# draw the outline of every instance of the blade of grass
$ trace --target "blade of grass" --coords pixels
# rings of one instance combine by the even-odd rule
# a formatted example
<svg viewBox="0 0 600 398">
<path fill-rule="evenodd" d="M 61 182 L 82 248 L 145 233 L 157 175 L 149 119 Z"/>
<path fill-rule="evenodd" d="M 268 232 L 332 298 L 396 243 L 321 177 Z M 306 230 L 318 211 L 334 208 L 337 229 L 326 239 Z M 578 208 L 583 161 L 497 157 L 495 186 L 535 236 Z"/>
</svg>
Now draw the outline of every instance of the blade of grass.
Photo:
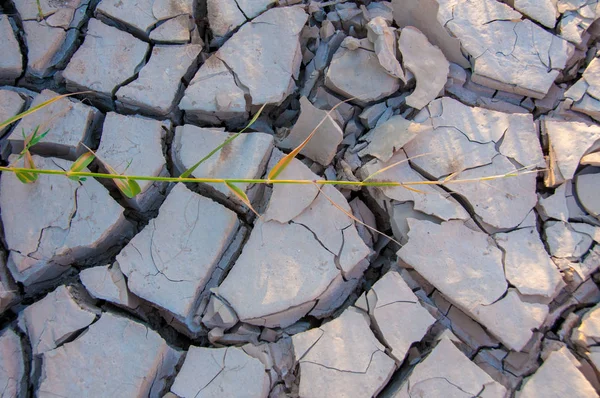
<svg viewBox="0 0 600 398">
<path fill-rule="evenodd" d="M 118 188 L 126 197 L 130 198 L 134 197 L 141 192 L 141 188 L 133 176 L 125 176 L 117 172 L 108 162 L 104 160 L 100 157 L 92 150 L 84 144 L 82 144 L 94 157 L 98 159 L 107 170 L 110 175 L 117 175 L 125 178 L 117 179 L 113 178 L 112 180 Z M 69 172 L 73 177 L 73 172 L 69 171 Z M 95 174 L 94 172 L 89 174 Z"/>
<path fill-rule="evenodd" d="M 95 159 L 95 155 L 91 152 L 86 152 L 77 159 L 72 165 L 70 169 L 70 171 L 77 172 L 81 171 L 85 168 Z"/>
<path fill-rule="evenodd" d="M 445 183 L 456 178 L 462 171 L 458 172 L 459 171 L 449 174 L 443 181 L 443 183 Z"/>
<path fill-rule="evenodd" d="M 88 93 L 91 91 L 85 91 L 81 92 L 65 94 L 54 97 L 36 106 L 31 108 L 0 123 L 0 129 L 1 129 L 29 115 L 59 100 L 70 96 Z"/>
<path fill-rule="evenodd" d="M 43 169 L 33 169 L 9 166 L 9 167 L 0 166 L 0 171 L 13 172 L 31 172 L 37 174 L 72 176 L 88 177 L 110 179 L 145 181 L 168 182 L 180 182 L 199 183 L 222 184 L 228 183 L 237 184 L 289 184 L 306 185 L 311 184 L 324 185 L 390 187 L 403 187 L 421 185 L 447 185 L 455 183 L 466 183 L 490 180 L 511 177 L 516 177 L 527 174 L 547 171 L 547 169 L 538 169 L 519 173 L 514 171 L 508 173 L 492 176 L 468 179 L 452 180 L 445 183 L 442 181 L 412 181 L 406 182 L 384 181 L 369 182 L 340 180 L 312 180 L 302 179 L 298 180 L 288 179 L 275 180 L 265 179 L 237 178 L 205 178 L 187 177 L 189 178 L 136 175 L 125 176 L 127 175 L 89 172 L 72 172 L 63 170 Z"/>
<path fill-rule="evenodd" d="M 39 19 L 40 21 L 44 20 L 44 15 L 42 9 L 40 0 L 36 0 L 38 13 Z"/>
<path fill-rule="evenodd" d="M 187 170 L 183 173 L 181 175 L 182 178 L 186 178 L 190 176 L 200 165 L 211 157 L 217 152 L 234 140 L 234 139 L 238 137 L 253 124 L 254 124 L 260 115 L 267 104 L 263 104 L 263 105 L 254 116 L 250 121 L 242 130 L 235 134 L 230 137 L 221 144 L 215 148 L 207 155 Z"/>
<path fill-rule="evenodd" d="M 19 180 L 24 183 L 28 184 L 36 182 L 39 175 L 34 172 L 17 172 L 16 175 Z M 35 170 L 36 168 L 32 156 L 29 151 L 26 151 L 24 155 L 24 164 L 25 168 L 31 169 Z"/>
<path fill-rule="evenodd" d="M 261 216 L 253 207 L 248 197 L 244 191 L 240 188 L 232 183 L 229 182 L 225 182 L 225 184 L 232 192 L 237 197 L 259 218 L 261 218 Z"/>
<path fill-rule="evenodd" d="M 274 180 L 280 174 L 282 173 L 289 164 L 297 155 L 309 142 L 313 137 L 324 122 L 328 119 L 332 120 L 331 117 L 331 113 L 338 107 L 344 103 L 351 101 L 358 97 L 353 97 L 346 100 L 342 101 L 337 104 L 328 112 L 311 132 L 304 141 L 291 152 L 287 155 L 282 158 L 271 170 L 268 176 L 268 180 Z"/>
<path fill-rule="evenodd" d="M 124 195 L 129 198 L 133 198 L 141 192 L 141 189 L 139 185 L 135 180 L 131 179 L 122 180 L 120 179 L 113 179 L 113 181 Z"/>
<path fill-rule="evenodd" d="M 94 154 L 90 152 L 86 152 L 77 159 L 72 165 L 69 171 L 69 179 L 76 181 L 84 181 L 87 179 L 84 177 L 72 176 L 70 173 L 75 172 L 80 172 L 86 168 L 95 158 Z"/>
<path fill-rule="evenodd" d="M 421 194 L 427 195 L 428 193 L 411 187 L 403 185 L 401 185 L 401 187 L 410 191 Z"/>
</svg>

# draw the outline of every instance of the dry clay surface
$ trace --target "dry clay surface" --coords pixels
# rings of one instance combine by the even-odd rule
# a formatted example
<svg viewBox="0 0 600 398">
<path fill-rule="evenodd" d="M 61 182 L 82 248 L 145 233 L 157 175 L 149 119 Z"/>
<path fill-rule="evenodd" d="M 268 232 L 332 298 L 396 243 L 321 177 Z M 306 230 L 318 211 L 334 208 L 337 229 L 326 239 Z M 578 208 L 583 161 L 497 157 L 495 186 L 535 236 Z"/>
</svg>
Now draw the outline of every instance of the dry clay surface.
<svg viewBox="0 0 600 398">
<path fill-rule="evenodd" d="M 7 171 L 0 176 L 0 397 L 238 397 L 242 398 L 321 397 L 467 397 L 528 398 L 597 397 L 600 392 L 600 46 L 600 3 L 596 0 L 332 0 L 8 0 L 0 3 L 0 122 L 65 93 L 73 93 L 0 130 L 1 164 L 24 165 L 21 153 L 33 131 L 48 132 L 30 151 L 36 168 L 65 171 L 90 147 L 98 154 L 89 171 L 176 178 L 205 158 L 190 175 L 199 178 L 261 179 L 314 131 L 314 135 L 278 179 L 398 182 L 403 186 L 314 185 L 237 183 L 260 216 L 254 215 L 240 195 L 222 184 L 139 180 L 141 193 L 133 198 L 122 195 L 112 180 L 89 177 L 79 181 L 45 174 L 29 185 Z M 239 137 L 229 140 L 264 105 L 260 118 Z"/>
</svg>

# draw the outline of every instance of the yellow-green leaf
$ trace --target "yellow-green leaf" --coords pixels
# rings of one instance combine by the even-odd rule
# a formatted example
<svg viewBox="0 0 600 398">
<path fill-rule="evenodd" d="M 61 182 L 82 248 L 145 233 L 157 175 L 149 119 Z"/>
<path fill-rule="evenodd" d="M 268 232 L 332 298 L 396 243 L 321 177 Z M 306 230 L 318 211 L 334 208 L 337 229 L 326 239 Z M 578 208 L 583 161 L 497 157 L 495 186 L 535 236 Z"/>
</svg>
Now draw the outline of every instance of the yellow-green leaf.
<svg viewBox="0 0 600 398">
<path fill-rule="evenodd" d="M 255 214 L 260 218 L 261 217 L 253 207 L 248 197 L 244 191 L 239 187 L 233 184 L 234 183 L 225 182 L 225 184 L 232 192 L 237 197 Z"/>
<path fill-rule="evenodd" d="M 23 183 L 29 184 L 30 183 L 34 183 L 37 179 L 37 175 L 31 172 L 17 171 L 15 171 L 15 174 L 19 180 Z"/>
<path fill-rule="evenodd" d="M 263 105 L 254 116 L 246 126 L 240 131 L 234 135 L 230 137 L 221 144 L 212 150 L 212 151 L 199 161 L 179 176 L 182 178 L 187 178 L 204 162 L 225 146 L 231 142 L 238 137 L 254 123 L 255 123 L 258 118 L 267 104 L 263 104 Z"/>
<path fill-rule="evenodd" d="M 38 179 L 38 174 L 32 172 L 18 171 L 14 173 L 21 182 L 26 183 L 33 183 Z M 24 155 L 24 168 L 31 169 L 36 169 L 31 153 L 27 150 Z"/>
<path fill-rule="evenodd" d="M 118 179 L 112 179 L 122 193 L 129 198 L 133 198 L 142 191 L 138 183 L 134 180 L 126 179 L 128 180 Z"/>
<path fill-rule="evenodd" d="M 86 92 L 81 92 L 65 94 L 54 97 L 36 106 L 29 109 L 0 123 L 0 130 L 5 127 L 43 108 L 63 98 L 75 95 L 89 93 L 89 91 L 84 91 Z"/>
<path fill-rule="evenodd" d="M 95 156 L 94 154 L 90 152 L 86 152 L 77 159 L 72 165 L 70 169 L 70 171 L 75 172 L 80 172 L 84 169 L 94 160 Z"/>
</svg>

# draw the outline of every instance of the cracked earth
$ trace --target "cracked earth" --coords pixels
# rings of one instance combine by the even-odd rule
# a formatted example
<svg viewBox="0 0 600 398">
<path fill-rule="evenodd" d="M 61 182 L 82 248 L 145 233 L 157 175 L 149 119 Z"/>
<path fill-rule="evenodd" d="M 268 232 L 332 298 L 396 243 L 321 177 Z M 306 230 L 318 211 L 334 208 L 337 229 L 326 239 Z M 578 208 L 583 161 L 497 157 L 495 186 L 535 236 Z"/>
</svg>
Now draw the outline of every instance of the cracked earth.
<svg viewBox="0 0 600 398">
<path fill-rule="evenodd" d="M 192 177 L 263 179 L 280 159 L 305 140 L 316 127 L 316 135 L 279 177 L 285 179 L 360 181 L 379 171 L 374 180 L 406 182 L 473 180 L 467 183 L 384 187 L 238 184 L 262 217 L 256 217 L 232 191 L 221 185 L 140 181 L 141 193 L 132 199 L 123 196 L 111 180 L 74 181 L 48 174 L 25 186 L 10 172 L 0 176 L 0 397 L 426 397 L 597 397 L 600 392 L 600 46 L 600 3 L 596 0 L 60 0 L 0 0 L 0 122 L 64 93 L 86 92 L 62 99 L 0 130 L 0 155 L 3 165 L 13 162 L 25 145 L 23 132 L 50 130 L 31 150 L 36 167 L 64 171 L 90 146 L 98 155 L 90 170 L 150 176 L 179 176 L 246 125 L 262 105 L 267 106 L 252 127 L 193 171 Z"/>
</svg>

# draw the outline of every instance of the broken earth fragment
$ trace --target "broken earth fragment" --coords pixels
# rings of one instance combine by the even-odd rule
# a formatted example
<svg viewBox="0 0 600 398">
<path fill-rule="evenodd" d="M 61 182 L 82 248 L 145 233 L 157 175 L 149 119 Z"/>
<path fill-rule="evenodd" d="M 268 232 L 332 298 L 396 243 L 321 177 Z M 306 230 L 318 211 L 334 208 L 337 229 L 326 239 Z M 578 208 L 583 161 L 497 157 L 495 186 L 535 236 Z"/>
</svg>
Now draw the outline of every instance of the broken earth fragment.
<svg viewBox="0 0 600 398">
<path fill-rule="evenodd" d="M 509 348 L 516 351 L 521 351 L 527 344 L 533 334 L 533 330 L 538 329 L 547 317 L 549 311 L 547 305 L 539 303 L 529 302 L 519 295 L 515 289 L 508 289 L 508 293 L 501 299 L 487 306 L 481 305 L 476 307 L 472 313 L 473 317 L 486 328 Z"/>
<path fill-rule="evenodd" d="M 129 234 L 130 224 L 123 215 L 124 210 L 109 194 L 107 190 L 94 179 L 78 182 L 49 175 L 39 175 L 35 184 L 22 184 L 13 173 L 7 173 L 0 180 L 0 204 L 7 245 L 9 250 L 8 267 L 16 281 L 21 282 L 27 287 L 36 283 L 50 280 L 68 269 L 75 262 L 84 260 L 92 256 L 100 256 L 113 246 L 118 244 Z M 33 155 L 33 161 L 38 168 L 53 170 L 69 170 L 73 163 L 55 158 L 44 158 Z M 14 156 L 9 159 L 14 162 Z"/>
<path fill-rule="evenodd" d="M 403 217 L 403 211 L 395 211 L 400 208 L 395 204 L 404 204 L 411 201 L 412 209 L 425 215 L 431 215 L 437 219 L 446 221 L 451 219 L 468 220 L 470 217 L 466 210 L 445 190 L 435 185 L 420 185 L 414 187 L 415 191 L 403 186 L 393 187 L 369 187 L 370 194 L 378 200 L 393 201 L 390 216 L 394 233 L 400 231 L 394 229 L 394 223 L 398 222 L 407 226 L 400 229 L 408 231 L 408 226 L 406 219 L 412 216 Z M 364 165 L 359 171 L 359 175 L 363 178 L 378 173 L 372 177 L 372 181 L 383 181 L 416 182 L 425 181 L 424 177 L 411 168 L 405 153 L 401 149 L 385 163 L 374 160 Z M 387 208 L 386 204 L 381 204 L 382 207 Z"/>
<path fill-rule="evenodd" d="M 573 178 L 583 156 L 588 153 L 593 152 L 596 146 L 596 142 L 600 139 L 600 127 L 596 125 L 590 125 L 579 122 L 573 122 L 545 119 L 542 123 L 543 132 L 548 135 L 550 159 L 549 160 L 550 165 L 545 182 L 547 186 L 553 187 Z"/>
<path fill-rule="evenodd" d="M 61 345 L 73 335 L 91 324 L 100 313 L 100 310 L 84 302 L 78 302 L 77 297 L 82 295 L 76 288 L 62 285 L 42 299 L 25 308 L 20 315 L 19 322 L 23 329 L 28 335 L 32 345 L 32 350 L 34 355 L 42 354 Z"/>
<path fill-rule="evenodd" d="M 6 255 L 2 252 L 0 255 L 0 315 L 7 310 L 14 304 L 19 300 L 19 290 L 6 266 Z"/>
<path fill-rule="evenodd" d="M 437 225 L 427 221 L 409 220 L 409 242 L 399 250 L 398 257 L 416 269 L 424 278 L 438 288 L 445 296 L 465 310 L 469 311 L 480 305 L 490 305 L 502 296 L 507 288 L 502 261 L 502 252 L 489 242 L 487 234 L 476 232 L 468 228 L 460 221 L 450 221 Z"/>
<path fill-rule="evenodd" d="M 300 116 L 287 137 L 278 144 L 279 147 L 291 150 L 299 146 L 315 129 L 320 124 L 314 135 L 308 143 L 299 153 L 325 166 L 330 164 L 337 152 L 338 147 L 343 139 L 343 132 L 338 124 L 329 116 L 327 111 L 321 110 L 312 105 L 306 97 L 300 97 L 300 103 L 301 109 Z M 323 123 L 320 122 L 325 119 Z"/>
<path fill-rule="evenodd" d="M 581 320 L 581 324 L 576 328 L 573 331 L 571 338 L 573 342 L 581 347 L 586 348 L 597 345 L 600 340 L 600 304 L 598 304 L 585 313 L 585 314 Z"/>
<path fill-rule="evenodd" d="M 0 15 L 0 35 L 3 39 L 3 55 L 0 59 L 0 84 L 11 84 L 15 82 L 18 77 L 22 74 L 23 68 L 22 57 L 18 41 L 17 41 L 8 16 L 6 15 Z"/>
<path fill-rule="evenodd" d="M 130 397 L 139 396 L 159 396 L 168 378 L 173 376 L 182 353 L 168 346 L 158 333 L 139 323 L 120 316 L 104 313 L 99 320 L 90 326 L 87 331 L 73 341 L 43 354 L 39 386 L 35 395 L 69 396 L 73 397 L 92 396 L 102 398 L 114 397 L 115 386 L 119 386 L 119 394 Z M 117 366 L 113 364 L 131 364 L 131 366 Z"/>
<path fill-rule="evenodd" d="M 525 228 L 506 233 L 500 233 L 492 236 L 504 253 L 504 265 L 507 280 L 524 295 L 539 295 L 552 299 L 564 285 L 561 275 L 557 268 L 548 255 L 540 238 L 535 228 Z"/>
<path fill-rule="evenodd" d="M 536 173 L 518 174 L 518 170 L 508 158 L 500 155 L 494 157 L 491 164 L 462 172 L 456 176 L 456 180 L 472 180 L 476 182 L 448 184 L 447 188 L 461 195 L 472 206 L 477 218 L 484 223 L 483 227 L 489 232 L 516 227 L 523 222 L 537 203 L 536 186 Z M 489 176 L 503 176 L 485 183 L 476 181 Z"/>
<path fill-rule="evenodd" d="M 106 169 L 105 162 L 119 174 L 130 175 L 167 176 L 168 172 L 165 158 L 163 154 L 163 143 L 168 127 L 167 122 L 161 122 L 148 118 L 133 116 L 125 116 L 109 111 L 104 121 L 101 139 L 96 155 L 101 161 L 101 168 Z M 142 191 L 134 197 L 125 199 L 131 206 L 140 211 L 146 211 L 156 207 L 163 197 L 166 187 L 164 183 L 141 180 L 137 182 Z"/>
<path fill-rule="evenodd" d="M 473 81 L 491 88 L 540 99 L 545 96 L 575 50 L 573 45 L 538 26 L 507 5 L 495 0 L 483 0 L 475 2 L 467 0 L 460 0 L 449 2 L 438 0 L 419 1 L 415 0 L 394 0 L 394 16 L 400 27 L 414 26 L 423 32 L 435 45 L 439 46 L 449 60 L 464 67 L 470 66 L 463 53 L 467 54 L 473 69 Z"/>
<path fill-rule="evenodd" d="M 425 397 L 474 397 L 484 393 L 487 398 L 504 398 L 507 391 L 503 386 L 495 381 L 485 372 L 469 360 L 448 338 L 442 338 L 430 354 L 414 368 L 407 379 L 393 396 L 399 398 L 420 396 Z"/>
<path fill-rule="evenodd" d="M 8 138 L 12 148 L 13 153 L 20 153 L 24 147 L 23 131 L 27 137 L 37 129 L 39 134 L 49 131 L 40 142 L 31 148 L 31 152 L 48 156 L 61 157 L 74 161 L 78 156 L 88 151 L 83 145 L 91 145 L 93 130 L 102 115 L 98 110 L 73 99 L 67 98 L 62 98 L 20 120 L 13 132 Z M 38 106 L 59 95 L 51 90 L 44 90 L 35 97 L 30 108 Z"/>
<path fill-rule="evenodd" d="M 272 194 L 267 208 L 263 217 L 265 221 L 275 220 L 281 223 L 287 223 L 300 214 L 314 201 L 319 192 L 318 186 L 313 185 L 277 184 L 274 185 Z M 299 161 L 294 158 L 288 165 L 279 175 L 279 179 L 288 179 L 309 180 L 314 179 L 315 175 L 311 170 Z M 279 151 L 274 149 L 272 158 L 269 164 L 270 169 L 285 155 Z M 286 200 L 293 197 L 293 201 Z"/>
<path fill-rule="evenodd" d="M 385 342 L 391 349 L 391 354 L 397 361 L 402 362 L 412 344 L 422 339 L 435 320 L 420 304 L 418 299 L 397 272 L 391 270 L 373 285 L 371 290 L 361 296 L 359 300 L 365 300 L 368 312 L 375 326 L 380 332 Z M 410 318 L 410 323 L 405 321 Z"/>
<path fill-rule="evenodd" d="M 410 229 L 408 243 L 397 252 L 400 259 L 408 264 L 443 294 L 446 298 L 480 323 L 509 348 L 519 352 L 525 346 L 533 334 L 532 330 L 540 327 L 548 313 L 548 305 L 527 302 L 513 289 L 509 289 L 506 295 L 508 284 L 505 278 L 502 253 L 487 234 L 468 229 L 461 221 L 449 221 L 437 225 L 431 222 L 409 219 L 408 224 Z"/>
<path fill-rule="evenodd" d="M 2 396 L 11 397 L 22 397 L 27 395 L 27 384 L 24 352 L 20 337 L 11 329 L 7 328 L 0 332 L 0 383 L 3 387 L 2 392 Z"/>
<path fill-rule="evenodd" d="M 575 184 L 577 197 L 584 209 L 591 215 L 599 219 L 600 219 L 600 177 L 600 173 L 596 173 L 594 174 L 585 174 L 577 176 Z"/>
<path fill-rule="evenodd" d="M 371 252 L 359 236 L 352 219 L 330 203 L 326 196 L 347 212 L 352 211 L 341 193 L 331 186 L 322 187 L 322 193 L 313 185 L 295 185 L 292 192 L 298 200 L 289 201 L 289 197 L 281 194 L 290 192 L 288 187 L 277 183 L 263 219 L 257 221 L 247 243 L 232 269 L 219 287 L 219 295 L 231 305 L 241 321 L 257 325 L 271 327 L 278 326 L 287 327 L 314 309 L 319 317 L 328 316 L 347 296 L 356 285 L 367 264 L 365 259 Z M 282 174 L 282 178 L 308 178 L 312 180 L 319 178 L 298 160 L 294 159 Z M 280 186 L 284 187 L 282 191 L 278 192 Z"/>
<path fill-rule="evenodd" d="M 89 15 L 87 11 L 90 6 L 91 0 L 66 0 L 62 1 L 42 0 L 35 2 L 22 0 L 13 2 L 21 18 L 27 49 L 27 74 L 29 78 L 40 79 L 50 76 L 58 69 L 62 69 L 75 48 L 80 34 L 80 29 L 87 20 Z"/>
<path fill-rule="evenodd" d="M 0 121 L 4 121 L 16 115 L 22 111 L 25 104 L 25 100 L 16 92 L 13 91 L 0 89 Z M 0 138 L 9 130 L 10 126 L 5 126 L 7 127 L 0 128 Z"/>
<path fill-rule="evenodd" d="M 545 240 L 551 255 L 558 258 L 563 258 L 576 261 L 588 251 L 593 243 L 592 237 L 585 233 L 575 230 L 571 224 L 565 222 L 549 221 L 544 224 L 544 230 Z"/>
<path fill-rule="evenodd" d="M 88 30 L 84 41 L 72 58 L 62 74 L 68 90 L 73 91 L 83 91 L 92 90 L 102 100 L 109 101 L 118 87 L 125 83 L 137 73 L 139 67 L 144 64 L 149 45 L 127 33 L 105 24 L 96 19 L 91 19 L 88 25 Z M 142 14 L 138 12 L 134 14 Z"/>
<path fill-rule="evenodd" d="M 81 282 L 92 297 L 110 302 L 131 309 L 136 309 L 140 304 L 140 300 L 130 292 L 127 287 L 125 278 L 117 262 L 113 263 L 115 264 L 110 265 L 94 267 L 82 270 L 79 275 Z"/>
<path fill-rule="evenodd" d="M 391 76 L 396 77 L 403 81 L 405 85 L 407 81 L 401 66 L 396 57 L 396 38 L 394 29 L 390 28 L 384 18 L 380 17 L 374 17 L 367 25 L 367 34 L 368 40 L 372 42 L 380 64 Z"/>
<path fill-rule="evenodd" d="M 600 16 L 597 4 L 594 0 L 579 0 L 575 1 L 567 0 L 560 0 L 557 5 L 558 11 L 563 14 L 558 24 L 558 29 L 560 36 L 573 43 L 580 45 L 585 45 L 590 35 L 587 33 L 595 34 L 592 29 L 588 30 Z"/>
<path fill-rule="evenodd" d="M 534 20 L 540 23 L 551 30 L 556 26 L 557 18 L 560 15 L 557 8 L 557 4 L 558 0 L 513 0 L 507 4 L 511 4 L 518 11 L 530 17 Z"/>
<path fill-rule="evenodd" d="M 239 397 L 266 398 L 269 393 L 270 382 L 264 366 L 259 360 L 248 355 L 239 347 L 209 348 L 191 346 L 187 354 L 182 367 L 175 379 L 171 391 L 181 398 L 212 397 Z"/>
<path fill-rule="evenodd" d="M 189 80 L 197 67 L 198 63 L 197 57 L 202 49 L 201 45 L 192 44 L 179 46 L 166 46 L 158 45 L 154 46 L 150 59 L 140 72 L 137 79 L 119 88 L 116 93 L 117 105 L 122 110 L 126 110 L 136 112 L 140 111 L 149 114 L 167 116 L 174 108 L 178 93 L 183 87 L 182 82 Z"/>
<path fill-rule="evenodd" d="M 301 7 L 278 7 L 269 10 L 243 26 L 202 66 L 188 87 L 179 107 L 200 120 L 229 120 L 246 116 L 246 105 L 279 104 L 295 89 L 294 79 L 298 77 L 302 57 L 300 48 L 299 35 L 308 17 Z M 272 37 L 278 37 L 278 41 L 272 41 Z M 248 96 L 249 103 L 247 104 L 244 95 Z"/>
<path fill-rule="evenodd" d="M 157 218 L 150 220 L 149 224 L 129 242 L 116 258 L 124 275 L 127 275 L 127 285 L 131 292 L 165 310 L 186 328 L 188 334 L 193 335 L 201 329 L 200 321 L 195 313 L 206 284 L 217 267 L 222 255 L 233 240 L 239 228 L 239 222 L 235 213 L 218 204 L 187 189 L 183 184 L 179 183 L 173 188 L 160 208 Z"/>
<path fill-rule="evenodd" d="M 101 0 L 95 11 L 95 16 L 104 22 L 112 25 L 116 25 L 125 30 L 129 31 L 135 35 L 147 41 L 152 30 L 160 23 L 182 15 L 189 17 L 193 17 L 194 11 L 194 2 L 191 0 L 131 0 L 127 1 L 113 0 Z"/>
<path fill-rule="evenodd" d="M 361 311 L 351 307 L 344 311 L 340 316 L 316 329 L 297 334 L 292 337 L 296 359 L 300 367 L 300 387 L 299 395 L 305 397 L 329 397 L 336 396 L 359 397 L 376 396 L 386 384 L 396 367 L 395 362 L 385 354 L 384 347 L 375 337 L 369 327 L 368 316 Z"/>
<path fill-rule="evenodd" d="M 186 89 L 184 96 L 179 104 L 179 108 L 185 112 L 186 121 L 199 122 L 220 123 L 225 120 L 229 121 L 246 120 L 248 113 L 246 106 L 245 91 L 237 85 L 234 76 L 226 66 L 217 56 L 213 55 L 203 64 Z"/>
<path fill-rule="evenodd" d="M 383 162 L 387 162 L 394 154 L 419 134 L 424 131 L 428 131 L 432 128 L 425 124 L 416 123 L 412 121 L 407 120 L 400 115 L 390 117 L 390 119 L 371 130 L 364 138 L 370 144 L 359 152 L 360 156 L 370 155 L 375 157 Z"/>
<path fill-rule="evenodd" d="M 228 36 L 233 31 L 240 26 L 248 21 L 253 19 L 268 8 L 277 2 L 274 0 L 207 0 L 207 10 L 209 25 L 214 36 L 212 44 L 221 44 Z"/>
<path fill-rule="evenodd" d="M 194 20 L 191 15 L 183 14 L 165 21 L 152 30 L 149 36 L 151 41 L 158 44 L 203 44 L 199 37 L 198 30 Z"/>
<path fill-rule="evenodd" d="M 335 92 L 348 98 L 355 98 L 357 103 L 367 103 L 379 100 L 391 95 L 400 88 L 400 79 L 389 74 L 381 65 L 374 51 L 373 45 L 366 39 L 359 41 L 351 37 L 347 37 L 335 53 L 326 74 L 325 85 Z"/>
<path fill-rule="evenodd" d="M 269 134 L 258 133 L 246 133 L 239 136 L 202 163 L 191 173 L 190 177 L 215 178 L 240 178 L 253 179 L 262 177 L 273 148 L 273 138 Z M 201 128 L 192 125 L 176 126 L 175 134 L 171 148 L 171 156 L 177 173 L 181 174 L 188 170 L 234 134 L 214 129 Z M 223 184 L 201 184 L 209 196 L 217 193 L 217 197 L 223 196 L 235 202 L 238 207 L 245 204 Z M 235 184 L 245 192 L 251 203 L 260 197 L 263 185 Z"/>
<path fill-rule="evenodd" d="M 442 92 L 447 81 L 447 77 L 449 72 L 449 64 L 444 55 L 438 48 L 430 44 L 426 36 L 417 29 L 413 27 L 405 27 L 401 32 L 398 44 L 402 56 L 404 67 L 414 74 L 416 79 L 416 87 L 413 93 L 406 98 L 407 105 L 420 110 L 432 101 Z"/>
<path fill-rule="evenodd" d="M 552 352 L 535 374 L 525 380 L 523 387 L 517 393 L 517 397 L 522 398 L 531 398 L 562 397 L 567 396 L 579 398 L 585 398 L 598 396 L 596 392 L 592 386 L 580 371 L 575 367 L 570 359 L 561 351 Z"/>
<path fill-rule="evenodd" d="M 438 20 L 455 36 L 460 40 L 461 46 L 473 59 L 473 81 L 496 89 L 540 99 L 544 97 L 561 70 L 565 67 L 574 50 L 573 45 L 550 33 L 526 19 L 521 21 L 521 14 L 496 0 L 484 0 L 477 2 L 460 0 L 443 6 L 440 10 L 443 16 Z"/>
<path fill-rule="evenodd" d="M 401 28 L 405 28 L 409 26 L 413 26 L 417 28 L 435 45 L 439 47 L 450 61 L 466 68 L 470 67 L 469 62 L 461 50 L 460 41 L 448 31 L 440 20 L 445 14 L 446 3 L 436 0 L 392 0 L 394 19 Z"/>
</svg>

